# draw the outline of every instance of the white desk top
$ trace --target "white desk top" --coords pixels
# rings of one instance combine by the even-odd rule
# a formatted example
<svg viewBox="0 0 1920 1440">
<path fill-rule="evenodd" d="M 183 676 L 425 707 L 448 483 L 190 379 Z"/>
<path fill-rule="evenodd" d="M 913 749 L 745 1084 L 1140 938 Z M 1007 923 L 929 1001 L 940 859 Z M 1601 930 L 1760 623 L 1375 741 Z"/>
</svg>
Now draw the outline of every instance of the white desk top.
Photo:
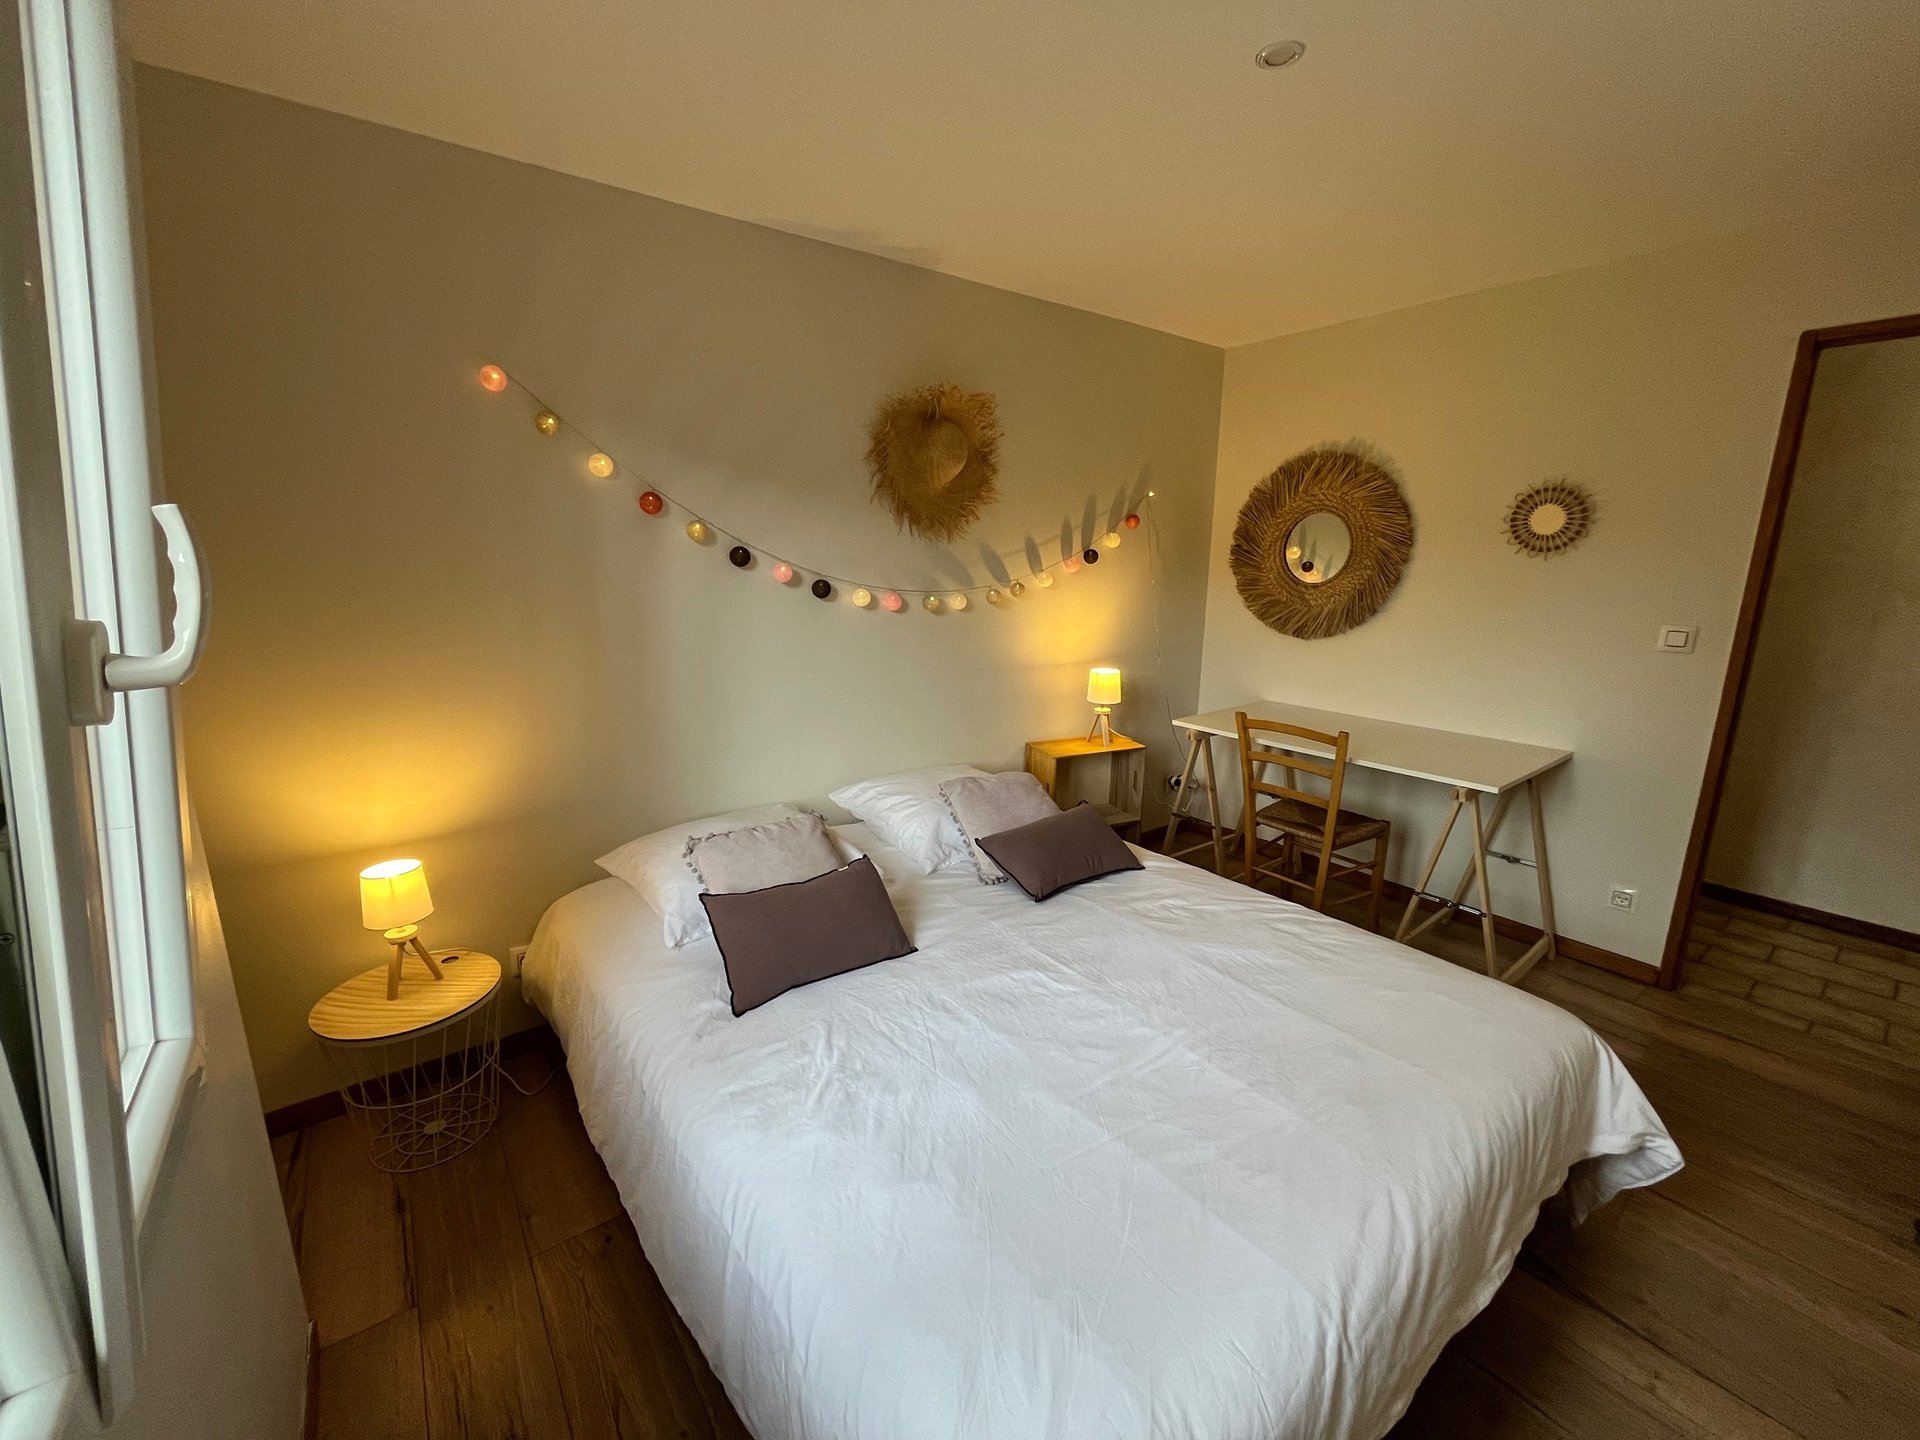
<svg viewBox="0 0 1920 1440">
<path fill-rule="evenodd" d="M 1497 795 L 1570 760 L 1572 752 L 1495 738 L 1422 727 L 1275 701 L 1251 701 L 1242 705 L 1174 720 L 1175 727 L 1237 739 L 1236 710 L 1244 710 L 1249 717 L 1291 724 L 1328 733 L 1349 732 L 1348 764 L 1356 767 L 1406 776 Z M 1325 748 L 1301 744 L 1301 754 L 1328 753 Z"/>
</svg>

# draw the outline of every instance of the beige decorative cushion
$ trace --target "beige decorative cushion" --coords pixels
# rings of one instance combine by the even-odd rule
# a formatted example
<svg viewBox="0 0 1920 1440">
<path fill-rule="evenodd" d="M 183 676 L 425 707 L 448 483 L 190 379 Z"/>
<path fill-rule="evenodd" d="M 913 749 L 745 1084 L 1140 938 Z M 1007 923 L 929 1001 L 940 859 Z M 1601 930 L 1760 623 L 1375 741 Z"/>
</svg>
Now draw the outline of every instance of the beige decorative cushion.
<svg viewBox="0 0 1920 1440">
<path fill-rule="evenodd" d="M 821 815 L 805 812 L 764 824 L 689 838 L 684 858 L 706 893 L 741 893 L 808 880 L 840 867 L 842 862 Z"/>
<path fill-rule="evenodd" d="M 666 827 L 641 836 L 600 857 L 596 863 L 609 874 L 630 884 L 661 918 L 664 944 L 678 948 L 711 933 L 698 899 L 700 885 L 684 859 L 689 838 L 767 823 L 804 813 L 795 805 L 780 803 L 716 815 Z"/>
<path fill-rule="evenodd" d="M 1037 778 L 1024 771 L 950 779 L 939 788 L 967 842 L 981 883 L 990 884 L 1002 883 L 1009 877 L 980 846 L 980 839 L 1061 813 Z"/>
</svg>

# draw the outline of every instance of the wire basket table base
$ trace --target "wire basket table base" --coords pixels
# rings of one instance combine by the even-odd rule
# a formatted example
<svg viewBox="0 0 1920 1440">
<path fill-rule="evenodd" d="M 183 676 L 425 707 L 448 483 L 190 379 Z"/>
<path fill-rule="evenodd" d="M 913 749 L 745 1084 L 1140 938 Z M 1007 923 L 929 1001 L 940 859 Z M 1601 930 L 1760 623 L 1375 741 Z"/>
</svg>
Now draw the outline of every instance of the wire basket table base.
<svg viewBox="0 0 1920 1440">
<path fill-rule="evenodd" d="M 499 1009 L 491 997 L 443 1023 L 383 1040 L 342 1043 L 322 1039 L 321 1046 L 332 1064 L 345 1107 L 367 1139 L 371 1162 L 384 1172 L 399 1173 L 421 1170 L 456 1157 L 483 1139 L 498 1118 L 500 1106 Z"/>
</svg>

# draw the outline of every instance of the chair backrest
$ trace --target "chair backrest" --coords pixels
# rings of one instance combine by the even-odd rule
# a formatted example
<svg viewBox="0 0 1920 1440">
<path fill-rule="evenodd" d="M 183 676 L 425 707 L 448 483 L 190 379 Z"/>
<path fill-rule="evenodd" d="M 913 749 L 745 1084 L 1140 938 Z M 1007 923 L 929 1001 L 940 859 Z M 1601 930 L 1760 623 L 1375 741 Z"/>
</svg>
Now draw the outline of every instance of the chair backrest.
<svg viewBox="0 0 1920 1440">
<path fill-rule="evenodd" d="M 1291 798 L 1326 811 L 1326 839 L 1330 843 L 1343 789 L 1350 738 L 1348 731 L 1331 734 L 1279 722 L 1251 718 L 1244 712 L 1236 712 L 1245 810 L 1242 824 L 1259 808 L 1259 797 Z M 1328 781 L 1328 792 L 1323 795 L 1297 787 L 1295 771 L 1302 771 Z M 1299 741 L 1332 751 L 1328 757 L 1300 753 Z M 1276 784 L 1266 778 L 1267 768 L 1276 765 L 1282 768 L 1286 784 Z"/>
</svg>

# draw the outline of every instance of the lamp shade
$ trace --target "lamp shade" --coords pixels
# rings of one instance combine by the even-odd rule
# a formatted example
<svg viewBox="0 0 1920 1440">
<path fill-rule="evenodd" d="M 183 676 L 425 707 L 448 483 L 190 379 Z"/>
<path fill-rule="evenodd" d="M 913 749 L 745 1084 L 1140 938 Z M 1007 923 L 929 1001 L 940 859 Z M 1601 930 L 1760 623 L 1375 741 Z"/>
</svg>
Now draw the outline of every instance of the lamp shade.
<svg viewBox="0 0 1920 1440">
<path fill-rule="evenodd" d="M 383 931 L 416 923 L 432 914 L 434 908 L 421 862 L 416 859 L 395 859 L 371 866 L 360 873 L 360 884 L 363 925 L 368 930 Z"/>
<path fill-rule="evenodd" d="M 1111 705 L 1119 703 L 1122 697 L 1121 671 L 1113 667 L 1095 667 L 1090 670 L 1087 695 L 1088 703 L 1096 705 Z"/>
</svg>

